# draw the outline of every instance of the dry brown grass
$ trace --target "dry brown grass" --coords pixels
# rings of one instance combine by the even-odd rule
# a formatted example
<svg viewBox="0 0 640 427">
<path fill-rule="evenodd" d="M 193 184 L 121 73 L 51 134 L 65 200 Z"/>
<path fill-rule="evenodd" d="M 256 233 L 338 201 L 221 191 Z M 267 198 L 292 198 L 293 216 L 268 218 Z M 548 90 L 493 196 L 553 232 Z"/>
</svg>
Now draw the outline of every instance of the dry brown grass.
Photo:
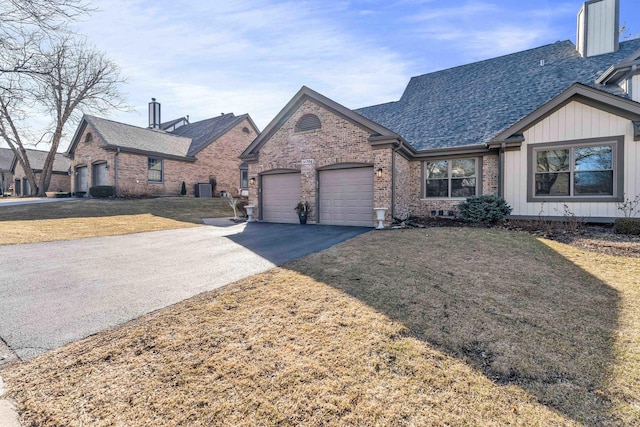
<svg viewBox="0 0 640 427">
<path fill-rule="evenodd" d="M 174 197 L 136 200 L 100 200 L 96 199 L 16 206 L 0 206 L 0 245 L 75 239 L 79 238 L 109 236 L 161 230 L 191 227 L 202 222 L 202 218 L 233 216 L 233 212 L 225 199 L 181 198 Z"/>
<path fill-rule="evenodd" d="M 325 251 L 190 300 L 1 371 L 27 425 L 443 425 L 633 425 L 640 417 L 640 315 L 638 306 L 640 267 L 635 258 L 615 258 L 580 251 L 562 244 L 498 230 L 452 228 L 369 233 Z"/>
<path fill-rule="evenodd" d="M 171 219 L 154 216 L 150 214 L 141 214 L 137 215 L 125 215 L 101 217 L 74 218 L 22 221 L 8 221 L 0 222 L 0 245 L 30 243 L 75 239 L 79 238 L 111 236 L 142 232 L 184 228 L 197 226 L 192 223 L 181 222 Z"/>
</svg>

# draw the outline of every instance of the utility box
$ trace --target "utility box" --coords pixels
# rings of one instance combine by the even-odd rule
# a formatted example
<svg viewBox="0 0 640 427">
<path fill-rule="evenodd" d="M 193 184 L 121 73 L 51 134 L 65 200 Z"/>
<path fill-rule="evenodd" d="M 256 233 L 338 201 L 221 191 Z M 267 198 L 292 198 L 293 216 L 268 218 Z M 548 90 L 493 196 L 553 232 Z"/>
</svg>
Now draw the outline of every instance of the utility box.
<svg viewBox="0 0 640 427">
<path fill-rule="evenodd" d="M 209 183 L 198 183 L 196 184 L 195 185 L 195 197 L 208 198 L 209 198 L 213 197 L 212 190 L 212 185 Z"/>
</svg>

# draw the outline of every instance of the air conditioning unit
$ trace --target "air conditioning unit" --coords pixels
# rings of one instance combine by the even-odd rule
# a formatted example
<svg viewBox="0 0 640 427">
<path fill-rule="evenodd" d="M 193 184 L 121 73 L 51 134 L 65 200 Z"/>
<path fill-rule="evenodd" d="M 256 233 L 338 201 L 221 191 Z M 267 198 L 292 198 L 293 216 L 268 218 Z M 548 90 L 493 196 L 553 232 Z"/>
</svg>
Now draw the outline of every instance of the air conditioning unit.
<svg viewBox="0 0 640 427">
<path fill-rule="evenodd" d="M 195 186 L 195 197 L 209 198 L 213 197 L 212 190 L 212 185 L 209 183 L 197 183 Z"/>
</svg>

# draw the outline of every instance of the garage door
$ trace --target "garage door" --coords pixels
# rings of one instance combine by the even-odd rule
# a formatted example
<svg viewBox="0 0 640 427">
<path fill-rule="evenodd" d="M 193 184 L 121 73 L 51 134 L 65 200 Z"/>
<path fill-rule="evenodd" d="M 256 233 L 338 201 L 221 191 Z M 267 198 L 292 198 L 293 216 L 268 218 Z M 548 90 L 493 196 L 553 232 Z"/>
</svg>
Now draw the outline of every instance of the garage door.
<svg viewBox="0 0 640 427">
<path fill-rule="evenodd" d="M 319 191 L 320 211 L 320 223 L 325 224 L 374 227 L 373 196 L 373 168 L 363 168 L 328 170 L 320 172 L 320 187 Z"/>
<path fill-rule="evenodd" d="M 76 181 L 75 192 L 88 192 L 88 168 L 85 166 L 76 168 Z"/>
<path fill-rule="evenodd" d="M 287 174 L 265 175 L 262 178 L 262 220 L 267 222 L 288 223 L 300 223 L 294 208 L 301 200 L 301 181 L 299 173 L 289 173 Z"/>
<path fill-rule="evenodd" d="M 107 163 L 101 163 L 93 165 L 93 186 L 104 185 L 108 185 L 108 174 Z"/>
</svg>

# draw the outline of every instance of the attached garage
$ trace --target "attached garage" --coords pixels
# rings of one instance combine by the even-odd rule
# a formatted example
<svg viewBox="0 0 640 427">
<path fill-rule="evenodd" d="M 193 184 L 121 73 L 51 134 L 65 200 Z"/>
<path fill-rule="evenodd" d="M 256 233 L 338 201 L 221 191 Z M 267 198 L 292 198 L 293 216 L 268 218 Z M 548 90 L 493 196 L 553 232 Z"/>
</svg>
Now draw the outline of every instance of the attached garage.
<svg viewBox="0 0 640 427">
<path fill-rule="evenodd" d="M 300 223 L 294 208 L 301 200 L 301 176 L 298 171 L 297 173 L 268 174 L 262 176 L 262 220 L 267 222 L 286 223 Z"/>
<path fill-rule="evenodd" d="M 320 224 L 374 227 L 373 194 L 373 184 L 374 174 L 372 166 L 358 168 L 323 170 L 319 172 L 319 220 Z"/>
</svg>

